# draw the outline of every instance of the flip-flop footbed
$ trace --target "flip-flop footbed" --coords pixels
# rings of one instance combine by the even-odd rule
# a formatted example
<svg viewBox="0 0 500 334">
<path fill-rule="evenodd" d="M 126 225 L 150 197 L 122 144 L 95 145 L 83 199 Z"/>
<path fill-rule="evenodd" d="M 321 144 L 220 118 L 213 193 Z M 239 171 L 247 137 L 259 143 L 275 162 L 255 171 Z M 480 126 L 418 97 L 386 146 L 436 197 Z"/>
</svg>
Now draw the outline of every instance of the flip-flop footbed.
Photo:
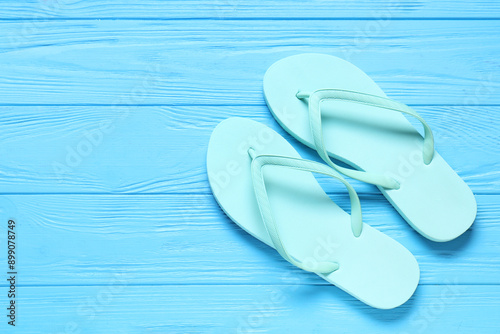
<svg viewBox="0 0 500 334">
<path fill-rule="evenodd" d="M 392 177 L 400 183 L 400 189 L 389 190 L 379 187 L 381 191 L 397 210 L 413 228 L 426 237 L 435 241 L 449 241 L 461 235 L 472 225 L 476 215 L 476 202 L 473 194 L 465 183 L 436 151 L 430 165 L 425 164 L 422 157 L 423 138 L 403 114 L 390 110 L 350 102 L 325 100 L 321 105 L 323 130 L 325 147 L 330 156 L 346 163 L 356 169 Z M 320 89 L 340 89 L 387 97 L 380 87 L 367 75 L 353 64 L 336 57 L 320 54 L 302 54 L 283 59 L 273 64 L 268 70 L 264 79 L 264 92 L 267 103 L 274 117 L 285 130 L 302 143 L 316 149 L 310 126 L 307 102 L 296 97 L 298 90 L 311 92 Z"/>
<path fill-rule="evenodd" d="M 284 244 L 288 252 L 295 258 L 303 262 L 332 260 L 339 263 L 339 269 L 328 275 L 318 275 L 369 305 L 378 308 L 387 309 L 397 307 L 409 299 L 417 287 L 419 279 L 419 267 L 413 255 L 399 243 L 365 223 L 360 237 L 355 237 L 351 229 L 350 215 L 335 204 L 323 190 L 311 173 L 274 166 L 265 166 L 264 171 L 266 187 L 274 218 Z M 295 149 L 281 136 L 273 130 L 257 122 L 240 118 L 231 118 L 220 123 L 211 136 L 207 156 L 207 170 L 211 187 L 215 198 L 225 213 L 238 225 L 254 237 L 272 247 L 273 245 L 262 219 L 254 192 L 251 173 L 251 159 L 247 152 L 251 146 L 259 156 L 266 154 L 300 158 Z"/>
</svg>

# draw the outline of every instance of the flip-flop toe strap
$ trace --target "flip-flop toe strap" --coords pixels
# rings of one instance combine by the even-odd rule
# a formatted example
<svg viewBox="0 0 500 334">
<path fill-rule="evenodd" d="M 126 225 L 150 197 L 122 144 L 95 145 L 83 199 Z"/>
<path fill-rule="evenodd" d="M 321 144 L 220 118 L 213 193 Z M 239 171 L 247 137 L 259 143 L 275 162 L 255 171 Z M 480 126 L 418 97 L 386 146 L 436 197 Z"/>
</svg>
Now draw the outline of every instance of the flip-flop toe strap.
<svg viewBox="0 0 500 334">
<path fill-rule="evenodd" d="M 395 179 L 386 176 L 342 167 L 334 163 L 330 158 L 326 150 L 322 126 L 322 121 L 321 102 L 325 100 L 333 100 L 344 101 L 397 111 L 414 117 L 420 121 L 424 128 L 423 159 L 425 164 L 430 164 L 434 155 L 434 141 L 432 132 L 429 126 L 421 116 L 410 107 L 394 100 L 374 95 L 352 91 L 337 89 L 321 89 L 311 92 L 299 91 L 296 95 L 297 99 L 309 99 L 309 117 L 311 130 L 317 152 L 326 163 L 339 172 L 350 177 L 369 183 L 391 189 L 399 189 L 399 184 Z"/>
<path fill-rule="evenodd" d="M 323 274 L 332 272 L 338 269 L 340 265 L 336 262 L 314 261 L 311 263 L 302 262 L 296 259 L 287 252 L 281 238 L 274 218 L 272 212 L 265 185 L 265 181 L 263 171 L 263 166 L 271 166 L 284 167 L 302 171 L 323 174 L 334 178 L 342 182 L 346 187 L 350 196 L 351 208 L 351 228 L 354 236 L 359 237 L 362 231 L 362 216 L 360 202 L 355 190 L 340 174 L 328 166 L 312 161 L 288 157 L 272 155 L 257 155 L 251 147 L 248 152 L 252 159 L 251 172 L 252 170 L 252 178 L 255 194 L 264 224 L 269 235 L 276 249 L 283 258 L 294 265 L 304 270 Z"/>
</svg>

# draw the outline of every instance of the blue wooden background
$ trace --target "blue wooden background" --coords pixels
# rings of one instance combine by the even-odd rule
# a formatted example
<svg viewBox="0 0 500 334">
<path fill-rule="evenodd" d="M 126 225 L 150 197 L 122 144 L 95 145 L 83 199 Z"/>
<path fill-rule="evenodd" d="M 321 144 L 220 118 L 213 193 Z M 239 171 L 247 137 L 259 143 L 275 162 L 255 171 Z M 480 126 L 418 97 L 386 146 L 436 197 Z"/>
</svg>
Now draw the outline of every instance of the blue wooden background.
<svg viewBox="0 0 500 334">
<path fill-rule="evenodd" d="M 0 283 L 0 332 L 35 333 L 317 333 L 500 333 L 500 3 L 495 0 L 308 1 L 298 0 L 267 1 L 219 0 L 148 1 L 4 0 L 0 4 L 0 206 L 1 219 L 0 258 L 3 278 L 6 271 L 6 218 L 13 216 L 18 222 L 18 272 L 17 325 L 15 330 L 6 325 L 7 282 Z M 427 241 L 411 229 L 374 187 L 352 181 L 362 200 L 365 221 L 402 243 L 417 257 L 421 268 L 421 283 L 411 301 L 396 309 L 387 311 L 372 309 L 314 275 L 295 269 L 276 254 L 235 226 L 221 211 L 210 194 L 205 168 L 205 156 L 210 133 L 219 121 L 232 116 L 248 117 L 267 124 L 285 136 L 305 158 L 317 159 L 315 153 L 299 144 L 279 128 L 266 108 L 262 93 L 262 79 L 267 67 L 283 57 L 304 52 L 321 52 L 348 59 L 364 70 L 391 96 L 414 107 L 434 128 L 438 151 L 472 188 L 478 201 L 478 216 L 471 230 L 457 240 L 442 244 Z M 338 185 L 319 179 L 338 204 L 348 206 L 346 195 Z"/>
</svg>

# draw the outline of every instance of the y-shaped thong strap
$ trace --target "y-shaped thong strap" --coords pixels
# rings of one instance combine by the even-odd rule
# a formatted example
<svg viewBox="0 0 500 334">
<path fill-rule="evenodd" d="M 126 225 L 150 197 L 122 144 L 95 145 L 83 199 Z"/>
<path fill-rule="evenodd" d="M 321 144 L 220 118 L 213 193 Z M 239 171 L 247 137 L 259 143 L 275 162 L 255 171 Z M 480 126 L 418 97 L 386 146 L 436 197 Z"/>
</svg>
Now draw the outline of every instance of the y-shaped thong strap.
<svg viewBox="0 0 500 334">
<path fill-rule="evenodd" d="M 296 259 L 287 252 L 282 241 L 275 221 L 272 212 L 271 207 L 266 190 L 263 172 L 263 167 L 267 165 L 285 167 L 301 171 L 317 173 L 330 176 L 342 182 L 346 187 L 350 196 L 351 208 L 351 228 L 354 236 L 358 237 L 362 231 L 362 216 L 360 202 L 355 190 L 352 187 L 343 177 L 330 167 L 316 162 L 302 159 L 272 155 L 257 155 L 251 147 L 248 152 L 252 159 L 251 168 L 252 178 L 255 194 L 264 224 L 274 246 L 282 257 L 292 264 L 304 270 L 319 273 L 330 273 L 340 268 L 337 262 L 317 262 L 313 268 L 302 262 Z"/>
<path fill-rule="evenodd" d="M 352 91 L 336 89 L 320 89 L 313 92 L 308 92 L 300 91 L 295 95 L 300 99 L 309 99 L 309 117 L 311 130 L 317 152 L 326 163 L 339 172 L 355 179 L 390 189 L 399 189 L 399 183 L 392 178 L 385 176 L 357 170 L 342 167 L 332 162 L 326 150 L 323 133 L 322 124 L 322 115 L 320 105 L 323 100 L 335 100 L 344 101 L 372 106 L 397 111 L 414 117 L 422 123 L 424 128 L 424 134 L 423 155 L 424 163 L 428 164 L 432 161 L 434 153 L 434 143 L 432 131 L 429 126 L 421 116 L 408 106 L 390 99 L 374 95 Z"/>
</svg>

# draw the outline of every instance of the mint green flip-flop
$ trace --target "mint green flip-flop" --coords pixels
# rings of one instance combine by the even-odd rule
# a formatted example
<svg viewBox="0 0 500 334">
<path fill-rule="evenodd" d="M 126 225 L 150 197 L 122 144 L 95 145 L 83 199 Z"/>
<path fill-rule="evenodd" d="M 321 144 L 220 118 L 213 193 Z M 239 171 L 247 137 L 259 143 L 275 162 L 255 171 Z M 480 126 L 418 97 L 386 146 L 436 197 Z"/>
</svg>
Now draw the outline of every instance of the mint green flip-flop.
<svg viewBox="0 0 500 334">
<path fill-rule="evenodd" d="M 417 231 L 430 240 L 442 242 L 451 240 L 463 234 L 472 224 L 476 215 L 476 202 L 472 191 L 435 150 L 432 131 L 424 119 L 408 106 L 387 98 L 378 85 L 367 75 L 353 64 L 336 57 L 320 54 L 302 54 L 283 59 L 275 63 L 268 69 L 264 79 L 264 94 L 271 112 L 282 127 L 299 141 L 316 150 L 323 160 L 334 169 L 350 177 L 376 185 L 406 221 Z M 424 125 L 424 139 L 402 114 L 414 117 Z M 344 168 L 334 163 L 329 157 L 337 159 L 355 168 Z"/>
<path fill-rule="evenodd" d="M 225 213 L 238 225 L 251 235 L 277 250 L 282 257 L 293 265 L 316 274 L 367 304 L 376 308 L 387 309 L 399 306 L 410 298 L 418 285 L 419 277 L 419 267 L 413 255 L 399 243 L 377 230 L 362 222 L 360 203 L 356 192 L 336 171 L 324 164 L 303 159 L 287 141 L 273 130 L 257 122 L 240 118 L 230 118 L 220 123 L 212 133 L 207 154 L 207 170 L 211 187 L 215 198 Z M 337 179 L 347 188 L 351 202 L 351 216 L 332 201 L 319 185 L 312 173 L 319 173 Z"/>
</svg>

